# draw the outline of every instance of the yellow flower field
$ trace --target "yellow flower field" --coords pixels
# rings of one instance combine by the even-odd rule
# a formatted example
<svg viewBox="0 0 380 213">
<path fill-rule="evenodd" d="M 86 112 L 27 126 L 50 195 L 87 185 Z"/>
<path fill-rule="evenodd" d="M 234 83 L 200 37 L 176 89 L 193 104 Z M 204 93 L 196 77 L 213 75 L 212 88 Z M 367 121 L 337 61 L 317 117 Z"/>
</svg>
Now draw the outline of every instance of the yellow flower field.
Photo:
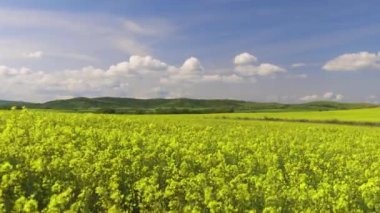
<svg viewBox="0 0 380 213">
<path fill-rule="evenodd" d="M 210 115 L 158 115 L 148 116 L 80 114 L 21 110 L 23 111 L 0 111 L 0 212 L 106 212 L 250 212 L 298 212 L 303 211 L 316 212 L 380 212 L 380 129 L 376 127 L 360 127 L 337 125 L 305 124 L 276 122 L 227 120 L 216 119 Z"/>
</svg>

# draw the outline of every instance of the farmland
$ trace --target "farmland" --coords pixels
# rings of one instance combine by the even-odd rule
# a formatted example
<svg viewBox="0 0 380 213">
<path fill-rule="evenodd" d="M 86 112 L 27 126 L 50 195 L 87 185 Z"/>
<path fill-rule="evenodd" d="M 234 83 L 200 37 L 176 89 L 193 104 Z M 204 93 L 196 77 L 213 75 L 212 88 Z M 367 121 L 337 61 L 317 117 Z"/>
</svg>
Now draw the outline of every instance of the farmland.
<svg viewBox="0 0 380 213">
<path fill-rule="evenodd" d="M 211 115 L 105 115 L 16 110 L 1 112 L 0 123 L 0 212 L 57 212 L 64 211 L 73 212 L 120 211 L 161 212 L 165 211 L 180 212 L 259 212 L 302 211 L 380 211 L 380 130 L 376 127 L 364 127 L 260 121 L 220 120 Z"/>
<path fill-rule="evenodd" d="M 365 109 L 341 110 L 326 111 L 294 112 L 267 113 L 246 113 L 224 114 L 215 115 L 215 117 L 219 118 L 245 120 L 243 119 L 262 120 L 267 120 L 290 121 L 315 122 L 337 123 L 348 124 L 353 124 L 376 125 L 380 124 L 380 108 L 369 108 Z"/>
</svg>

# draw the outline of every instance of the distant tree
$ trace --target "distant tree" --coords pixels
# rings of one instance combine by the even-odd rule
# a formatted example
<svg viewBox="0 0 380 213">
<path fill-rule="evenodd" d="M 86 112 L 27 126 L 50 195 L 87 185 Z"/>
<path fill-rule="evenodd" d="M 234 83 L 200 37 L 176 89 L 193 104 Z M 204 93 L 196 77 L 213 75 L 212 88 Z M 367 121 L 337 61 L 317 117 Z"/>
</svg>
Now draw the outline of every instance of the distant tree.
<svg viewBox="0 0 380 213">
<path fill-rule="evenodd" d="M 146 114 L 147 112 L 147 111 L 142 109 L 138 109 L 134 112 L 137 114 Z"/>
<path fill-rule="evenodd" d="M 115 114 L 116 112 L 116 110 L 111 108 L 102 108 L 104 109 L 100 109 L 96 112 L 100 113 L 105 114 Z"/>
</svg>

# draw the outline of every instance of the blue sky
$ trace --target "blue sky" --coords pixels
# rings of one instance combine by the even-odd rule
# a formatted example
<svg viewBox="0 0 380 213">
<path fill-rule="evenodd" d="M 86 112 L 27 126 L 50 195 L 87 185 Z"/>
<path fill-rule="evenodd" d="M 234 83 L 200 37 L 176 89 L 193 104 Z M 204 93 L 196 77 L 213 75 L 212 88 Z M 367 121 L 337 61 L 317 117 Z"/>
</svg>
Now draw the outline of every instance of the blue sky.
<svg viewBox="0 0 380 213">
<path fill-rule="evenodd" d="M 169 0 L 114 0 L 110 1 L 90 0 L 35 1 L 8 0 L 0 2 L 0 82 L 3 86 L 0 99 L 39 101 L 80 96 L 115 96 L 145 98 L 165 97 L 218 98 L 284 102 L 302 102 L 318 100 L 332 100 L 352 102 L 380 102 L 380 88 L 379 84 L 380 70 L 379 38 L 380 34 L 380 2 L 375 0 L 362 1 L 354 0 L 323 0 L 319 1 L 299 0 L 286 1 L 224 0 L 195 0 L 191 1 Z"/>
</svg>

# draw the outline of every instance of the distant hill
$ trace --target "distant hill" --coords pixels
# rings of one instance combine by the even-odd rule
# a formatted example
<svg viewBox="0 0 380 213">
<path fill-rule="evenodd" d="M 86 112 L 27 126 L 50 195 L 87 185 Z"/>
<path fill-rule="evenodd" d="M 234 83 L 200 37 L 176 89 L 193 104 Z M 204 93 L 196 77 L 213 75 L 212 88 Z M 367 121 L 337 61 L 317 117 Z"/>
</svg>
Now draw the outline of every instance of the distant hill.
<svg viewBox="0 0 380 213">
<path fill-rule="evenodd" d="M 75 109 L 92 108 L 140 108 L 144 109 L 159 108 L 174 108 L 172 107 L 181 108 L 213 108 L 234 107 L 241 108 L 247 106 L 252 105 L 253 102 L 249 102 L 233 100 L 210 100 L 188 99 L 184 98 L 174 99 L 144 99 L 122 98 L 118 98 L 103 97 L 99 98 L 77 98 L 65 100 L 57 100 L 44 103 L 41 106 L 49 108 L 70 109 L 77 108 Z M 262 108 L 269 104 L 263 103 L 254 103 L 255 107 Z"/>
<path fill-rule="evenodd" d="M 72 111 L 70 110 L 89 112 L 101 112 L 126 113 L 200 113 L 223 112 L 250 112 L 273 111 L 307 111 L 330 110 L 353 109 L 377 107 L 377 105 L 362 103 L 345 103 L 322 101 L 299 104 L 264 103 L 234 100 L 212 99 L 208 100 L 180 98 L 176 99 L 145 99 L 123 98 L 107 97 L 91 98 L 80 97 L 64 100 L 55 100 L 44 103 L 34 103 L 7 101 L 0 101 L 0 108 L 8 108 L 12 106 L 25 106 L 28 108 L 66 110 Z"/>
<path fill-rule="evenodd" d="M 327 101 L 314 101 L 316 102 L 312 102 L 300 104 L 295 104 L 289 105 L 292 107 L 296 109 L 298 108 L 300 109 L 317 110 L 331 110 L 342 109 L 340 110 L 349 109 L 353 109 L 368 108 L 379 107 L 378 105 L 366 103 L 346 103 Z"/>
<path fill-rule="evenodd" d="M 21 106 L 28 105 L 32 105 L 31 103 L 19 101 L 12 101 L 0 100 L 0 108 L 6 108 L 14 106 Z"/>
</svg>

